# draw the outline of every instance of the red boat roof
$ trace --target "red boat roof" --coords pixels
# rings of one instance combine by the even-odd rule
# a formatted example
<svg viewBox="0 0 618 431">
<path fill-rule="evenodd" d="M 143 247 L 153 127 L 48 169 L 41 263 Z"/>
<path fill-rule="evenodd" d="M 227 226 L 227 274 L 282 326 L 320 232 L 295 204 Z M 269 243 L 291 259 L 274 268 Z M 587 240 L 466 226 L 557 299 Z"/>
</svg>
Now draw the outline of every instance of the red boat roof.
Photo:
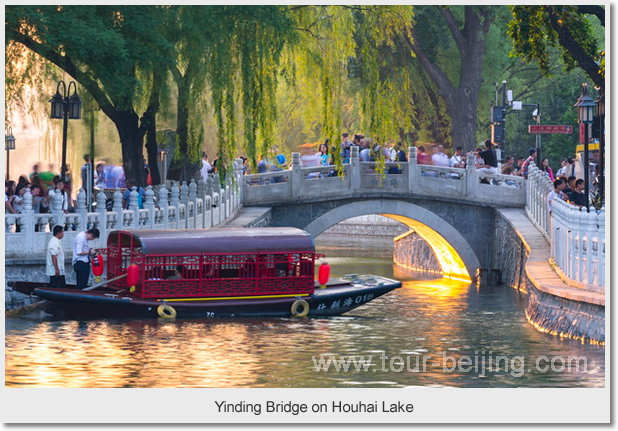
<svg viewBox="0 0 618 431">
<path fill-rule="evenodd" d="M 315 245 L 313 239 L 308 233 L 300 229 L 288 227 L 265 227 L 263 228 L 225 228 L 213 229 L 173 230 L 112 231 L 108 237 L 108 246 L 113 246 L 117 242 L 118 234 L 133 237 L 136 242 L 141 244 L 143 254 L 171 254 L 230 253 L 281 252 L 315 252 Z"/>
</svg>

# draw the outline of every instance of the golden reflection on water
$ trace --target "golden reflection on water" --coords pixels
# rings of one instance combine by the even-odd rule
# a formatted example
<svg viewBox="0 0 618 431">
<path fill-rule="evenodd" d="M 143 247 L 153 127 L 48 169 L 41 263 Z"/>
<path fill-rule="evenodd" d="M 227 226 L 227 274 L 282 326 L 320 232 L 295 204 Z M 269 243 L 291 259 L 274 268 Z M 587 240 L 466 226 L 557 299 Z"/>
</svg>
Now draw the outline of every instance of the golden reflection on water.
<svg viewBox="0 0 618 431">
<path fill-rule="evenodd" d="M 151 323 L 135 322 L 124 322 L 120 325 L 101 321 L 91 322 L 48 322 L 40 325 L 25 338 L 12 337 L 6 347 L 5 364 L 6 386 L 51 387 L 221 387 L 250 386 L 255 382 L 258 360 L 251 351 L 251 344 L 247 339 L 247 326 L 243 324 L 221 323 L 206 325 L 199 323 L 156 321 Z"/>
<path fill-rule="evenodd" d="M 413 219 L 407 217 L 389 214 L 383 214 L 383 215 L 398 221 L 406 225 L 419 235 L 427 244 L 432 250 L 442 269 L 444 276 L 450 278 L 470 282 L 471 278 L 460 256 L 447 240 L 434 230 L 426 225 Z M 408 235 L 410 232 L 402 234 L 399 238 Z"/>
</svg>

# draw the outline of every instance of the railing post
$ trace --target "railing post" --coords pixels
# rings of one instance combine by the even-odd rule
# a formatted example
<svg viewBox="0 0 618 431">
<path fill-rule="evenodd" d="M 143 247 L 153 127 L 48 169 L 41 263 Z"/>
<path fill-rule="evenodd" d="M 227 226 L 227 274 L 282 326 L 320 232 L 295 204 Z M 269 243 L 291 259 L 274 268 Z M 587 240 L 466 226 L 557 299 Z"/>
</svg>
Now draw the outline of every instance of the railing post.
<svg viewBox="0 0 618 431">
<path fill-rule="evenodd" d="M 105 244 L 107 242 L 108 230 L 108 215 L 106 207 L 106 196 L 103 191 L 99 191 L 96 197 L 96 211 L 99 215 L 99 221 L 98 228 L 100 232 L 100 236 Z"/>
<path fill-rule="evenodd" d="M 117 215 L 117 229 L 124 229 L 124 217 L 122 203 L 123 198 L 119 188 L 117 188 L 113 195 L 113 210 Z"/>
<path fill-rule="evenodd" d="M 155 229 L 155 204 L 154 200 L 155 194 L 151 185 L 146 188 L 144 199 L 144 209 L 147 209 L 148 225 L 149 229 Z"/>
<path fill-rule="evenodd" d="M 560 266 L 568 277 L 573 278 L 573 273 L 574 269 L 572 260 L 572 256 L 574 253 L 574 247 L 575 243 L 574 241 L 575 235 L 573 230 L 575 215 L 579 210 L 577 207 L 573 207 L 568 212 L 565 220 L 567 227 L 566 232 L 564 232 L 565 238 L 565 243 L 564 266 Z"/>
<path fill-rule="evenodd" d="M 176 229 L 180 228 L 180 189 L 177 183 L 172 182 L 171 191 L 170 206 L 175 208 L 175 220 L 170 222 L 170 229 Z"/>
<path fill-rule="evenodd" d="M 170 229 L 169 222 L 169 214 L 168 191 L 164 184 L 159 190 L 159 207 L 162 211 L 163 218 L 162 223 L 164 229 Z"/>
<path fill-rule="evenodd" d="M 217 225 L 221 223 L 222 220 L 221 217 L 223 201 L 221 194 L 221 184 L 219 175 L 216 171 L 212 178 L 213 180 L 214 200 L 215 206 L 213 213 L 216 213 L 215 217 L 213 217 L 213 225 Z"/>
<path fill-rule="evenodd" d="M 23 198 L 23 205 L 21 213 L 21 219 L 22 223 L 21 228 L 24 236 L 23 251 L 30 252 L 34 251 L 35 217 L 32 202 L 33 202 L 33 198 L 29 188 L 26 188 Z"/>
<path fill-rule="evenodd" d="M 65 215 L 62 208 L 63 202 L 63 197 L 59 190 L 55 190 L 51 200 L 51 211 L 53 218 L 53 225 L 58 225 L 65 226 Z"/>
<path fill-rule="evenodd" d="M 128 210 L 133 211 L 133 219 L 132 228 L 136 230 L 139 228 L 139 208 L 138 199 L 139 193 L 134 185 L 131 189 L 129 195 Z"/>
<path fill-rule="evenodd" d="M 236 188 L 235 197 L 236 195 L 235 201 L 235 205 L 234 209 L 239 208 L 243 201 L 244 186 L 243 188 L 243 163 L 242 159 L 236 159 L 235 170 Z"/>
<path fill-rule="evenodd" d="M 408 149 L 408 193 L 411 193 L 415 186 L 418 186 L 420 179 L 420 174 L 418 166 L 417 155 L 417 147 L 411 145 Z"/>
<path fill-rule="evenodd" d="M 585 283 L 593 283 L 593 238 L 596 232 L 597 228 L 597 217 L 596 213 L 593 209 L 589 212 L 583 210 L 583 207 L 582 211 L 585 215 L 585 224 L 584 224 L 586 231 L 586 266 Z"/>
<path fill-rule="evenodd" d="M 81 187 L 77 195 L 75 212 L 78 216 L 76 230 L 84 230 L 89 229 L 88 222 L 87 212 L 88 210 L 86 204 L 86 192 Z"/>
<path fill-rule="evenodd" d="M 605 208 L 602 208 L 598 214 L 597 223 L 598 223 L 597 246 L 597 263 L 598 285 L 603 286 L 605 285 L 605 280 L 604 276 L 605 268 L 604 261 L 605 263 Z"/>
<path fill-rule="evenodd" d="M 202 212 L 200 215 L 202 221 L 200 226 L 203 228 L 207 227 L 206 224 L 206 213 L 210 209 L 206 207 L 206 184 L 203 178 L 202 179 L 201 175 L 197 182 L 197 186 L 196 193 L 197 198 L 202 200 Z"/>
<path fill-rule="evenodd" d="M 575 219 L 575 224 L 572 226 L 576 233 L 576 249 L 574 254 L 573 252 L 574 266 L 575 270 L 574 275 L 576 280 L 583 281 L 583 270 L 584 266 L 583 257 L 583 239 L 584 231 L 582 227 L 583 219 L 583 213 L 581 209 L 576 212 Z"/>
<path fill-rule="evenodd" d="M 191 181 L 188 187 L 188 202 L 192 203 L 193 209 L 192 219 L 191 224 L 192 228 L 197 229 L 197 216 L 198 218 L 197 209 L 197 186 L 193 178 Z M 189 204 L 187 204 L 187 208 L 189 208 Z M 187 224 L 187 228 L 190 226 Z"/>
<path fill-rule="evenodd" d="M 349 167 L 350 171 L 350 183 L 351 191 L 354 192 L 360 191 L 361 187 L 361 174 L 360 169 L 359 150 L 359 146 L 350 146 L 350 163 Z"/>
<path fill-rule="evenodd" d="M 475 156 L 472 154 L 468 154 L 466 161 L 466 193 L 465 193 L 467 197 L 475 197 L 477 193 L 478 183 L 479 182 L 478 175 L 475 165 Z"/>
<path fill-rule="evenodd" d="M 291 188 L 290 192 L 292 198 L 297 199 L 301 198 L 303 181 L 301 164 L 300 161 L 300 153 L 294 152 L 292 155 L 292 171 L 290 177 L 290 181 L 289 187 Z"/>
</svg>

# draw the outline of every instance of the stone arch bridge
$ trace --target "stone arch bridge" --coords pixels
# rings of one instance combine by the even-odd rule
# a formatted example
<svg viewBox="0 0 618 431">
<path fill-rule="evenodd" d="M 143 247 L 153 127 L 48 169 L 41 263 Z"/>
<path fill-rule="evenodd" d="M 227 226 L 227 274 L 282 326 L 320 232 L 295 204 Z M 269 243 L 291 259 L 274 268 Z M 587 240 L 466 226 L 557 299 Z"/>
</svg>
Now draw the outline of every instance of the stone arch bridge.
<svg viewBox="0 0 618 431">
<path fill-rule="evenodd" d="M 360 162 L 354 150 L 349 164 L 344 165 L 342 175 L 334 176 L 334 166 L 302 167 L 299 153 L 294 153 L 291 170 L 255 175 L 248 175 L 243 178 L 243 206 L 271 207 L 271 226 L 292 226 L 304 229 L 315 237 L 330 227 L 344 220 L 361 215 L 378 214 L 386 216 L 406 224 L 427 242 L 441 262 L 444 273 L 456 275 L 456 268 L 463 266 L 470 277 L 474 279 L 478 271 L 490 270 L 498 266 L 494 263 L 495 209 L 512 207 L 523 208 L 525 203 L 523 179 L 519 177 L 482 173 L 474 168 L 473 160 L 469 160 L 469 168 L 461 169 L 417 164 L 415 147 L 411 147 L 409 163 L 388 163 L 382 167 L 373 162 Z M 387 172 L 380 175 L 381 168 Z"/>
</svg>

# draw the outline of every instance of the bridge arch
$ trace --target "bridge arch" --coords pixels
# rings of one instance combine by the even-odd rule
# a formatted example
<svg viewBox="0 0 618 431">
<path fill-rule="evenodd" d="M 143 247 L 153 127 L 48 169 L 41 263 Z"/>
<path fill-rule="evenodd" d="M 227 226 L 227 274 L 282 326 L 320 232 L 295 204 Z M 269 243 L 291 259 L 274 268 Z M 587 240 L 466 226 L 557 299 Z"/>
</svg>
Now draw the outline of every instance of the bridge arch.
<svg viewBox="0 0 618 431">
<path fill-rule="evenodd" d="M 480 262 L 467 240 L 449 223 L 434 213 L 422 207 L 406 201 L 379 199 L 378 200 L 360 201 L 345 204 L 329 210 L 306 225 L 304 229 L 315 238 L 330 227 L 344 220 L 354 217 L 372 214 L 379 214 L 396 220 L 405 224 L 416 231 L 428 244 L 433 250 L 445 270 L 445 262 L 458 263 L 463 263 L 470 278 L 474 278 L 478 268 L 482 268 Z"/>
</svg>

